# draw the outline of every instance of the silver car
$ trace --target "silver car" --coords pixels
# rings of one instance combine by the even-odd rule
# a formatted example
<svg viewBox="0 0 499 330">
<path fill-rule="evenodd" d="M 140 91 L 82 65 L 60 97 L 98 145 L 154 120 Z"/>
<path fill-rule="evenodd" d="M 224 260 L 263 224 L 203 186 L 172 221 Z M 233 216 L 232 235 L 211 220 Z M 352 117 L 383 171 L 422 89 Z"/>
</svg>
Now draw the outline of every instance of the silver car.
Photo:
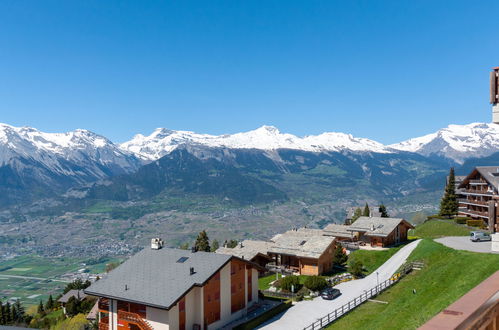
<svg viewBox="0 0 499 330">
<path fill-rule="evenodd" d="M 487 241 L 491 241 L 491 237 L 489 233 L 477 231 L 472 231 L 474 232 L 470 232 L 470 240 L 474 242 Z"/>
</svg>

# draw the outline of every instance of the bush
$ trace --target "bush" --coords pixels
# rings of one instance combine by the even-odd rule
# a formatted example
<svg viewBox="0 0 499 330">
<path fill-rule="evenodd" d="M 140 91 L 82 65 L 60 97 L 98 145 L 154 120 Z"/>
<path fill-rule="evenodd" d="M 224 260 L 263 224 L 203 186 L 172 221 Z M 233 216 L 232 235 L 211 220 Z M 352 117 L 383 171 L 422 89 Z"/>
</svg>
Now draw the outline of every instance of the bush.
<svg viewBox="0 0 499 330">
<path fill-rule="evenodd" d="M 307 277 L 304 283 L 305 287 L 311 290 L 312 291 L 319 291 L 327 287 L 328 285 L 327 281 L 322 277 L 318 276 L 309 276 L 311 277 Z"/>
<path fill-rule="evenodd" d="M 280 279 L 280 287 L 282 290 L 291 291 L 293 285 L 295 292 L 299 290 L 299 277 L 294 275 L 289 275 Z"/>
<path fill-rule="evenodd" d="M 454 219 L 455 223 L 460 224 L 466 224 L 467 221 L 472 219 L 466 217 L 457 217 Z"/>
<path fill-rule="evenodd" d="M 352 275 L 357 278 L 363 276 L 363 266 L 362 262 L 355 260 L 354 260 L 350 263 L 349 268 L 349 270 Z"/>
<path fill-rule="evenodd" d="M 484 224 L 485 223 L 481 220 L 466 220 L 466 225 L 472 227 L 477 227 L 481 228 Z"/>
</svg>

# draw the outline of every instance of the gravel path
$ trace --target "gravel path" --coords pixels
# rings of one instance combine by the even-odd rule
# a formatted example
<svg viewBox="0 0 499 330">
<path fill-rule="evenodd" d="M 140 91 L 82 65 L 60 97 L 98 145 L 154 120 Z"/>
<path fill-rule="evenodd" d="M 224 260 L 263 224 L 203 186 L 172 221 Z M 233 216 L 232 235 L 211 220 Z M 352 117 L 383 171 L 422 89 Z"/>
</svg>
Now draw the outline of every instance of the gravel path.
<svg viewBox="0 0 499 330">
<path fill-rule="evenodd" d="M 499 253 L 499 252 L 491 252 L 491 241 L 483 242 L 472 242 L 468 236 L 448 236 L 450 237 L 445 237 L 434 240 L 448 247 L 459 250 L 465 250 L 473 252 L 488 253 Z"/>
<path fill-rule="evenodd" d="M 285 312 L 281 314 L 258 328 L 261 329 L 302 329 L 318 319 L 326 315 L 332 311 L 359 296 L 364 292 L 377 285 L 377 272 L 379 277 L 379 282 L 389 279 L 406 260 L 421 240 L 410 243 L 405 246 L 388 260 L 374 272 L 363 279 L 342 283 L 335 287 L 341 291 L 342 295 L 334 300 L 330 301 L 318 297 L 311 301 L 303 301 L 296 304 Z"/>
</svg>

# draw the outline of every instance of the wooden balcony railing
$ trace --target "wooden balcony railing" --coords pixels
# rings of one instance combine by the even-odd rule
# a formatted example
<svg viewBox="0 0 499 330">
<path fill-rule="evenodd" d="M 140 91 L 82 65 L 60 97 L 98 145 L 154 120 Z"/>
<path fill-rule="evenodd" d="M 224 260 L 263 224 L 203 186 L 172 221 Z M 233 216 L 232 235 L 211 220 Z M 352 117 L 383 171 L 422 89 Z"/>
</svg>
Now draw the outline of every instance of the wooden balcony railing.
<svg viewBox="0 0 499 330">
<path fill-rule="evenodd" d="M 99 330 L 109 330 L 109 317 L 101 317 L 100 321 L 99 322 Z"/>
<path fill-rule="evenodd" d="M 469 182 L 470 184 L 481 185 L 487 185 L 487 182 L 486 181 L 478 180 L 470 180 Z"/>
<path fill-rule="evenodd" d="M 479 217 L 488 219 L 489 215 L 488 212 L 483 212 L 467 209 L 465 210 L 459 210 L 459 214 L 460 213 L 467 215 L 473 216 L 477 216 Z"/>
<path fill-rule="evenodd" d="M 461 193 L 466 194 L 473 194 L 488 195 L 492 196 L 492 192 L 487 190 L 468 189 L 466 189 L 461 192 Z"/>
<path fill-rule="evenodd" d="M 458 199 L 458 202 L 464 204 L 475 204 L 479 205 L 488 206 L 488 202 L 486 201 L 482 201 L 470 199 Z"/>
<path fill-rule="evenodd" d="M 119 319 L 132 323 L 136 324 L 141 330 L 154 330 L 152 326 L 138 314 L 124 311 L 118 311 L 118 319 Z"/>
</svg>

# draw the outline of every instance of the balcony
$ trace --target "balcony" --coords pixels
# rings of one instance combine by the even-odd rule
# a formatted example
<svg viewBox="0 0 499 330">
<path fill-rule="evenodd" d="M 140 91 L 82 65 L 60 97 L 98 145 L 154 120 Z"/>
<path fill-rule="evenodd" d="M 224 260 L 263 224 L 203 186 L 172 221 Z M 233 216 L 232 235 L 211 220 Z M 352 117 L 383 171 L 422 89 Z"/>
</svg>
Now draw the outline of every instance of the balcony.
<svg viewBox="0 0 499 330">
<path fill-rule="evenodd" d="M 109 311 L 109 299 L 105 298 L 99 298 L 98 304 L 98 308 L 101 310 Z"/>
<path fill-rule="evenodd" d="M 473 217 L 478 217 L 486 219 L 490 218 L 488 212 L 483 212 L 467 209 L 465 210 L 459 210 L 459 214 L 467 215 Z"/>
<path fill-rule="evenodd" d="M 135 324 L 142 330 L 154 330 L 152 326 L 138 314 L 119 310 L 118 313 L 118 320 L 122 320 Z"/>
<path fill-rule="evenodd" d="M 470 205 L 474 205 L 484 207 L 488 207 L 488 202 L 486 201 L 482 201 L 470 199 L 458 199 L 458 203 L 463 204 Z"/>
<path fill-rule="evenodd" d="M 474 185 L 486 185 L 489 184 L 485 181 L 481 180 L 471 180 L 470 179 L 469 184 Z"/>
<path fill-rule="evenodd" d="M 99 330 L 109 330 L 109 317 L 105 316 L 107 317 L 101 317 L 100 321 L 99 322 Z"/>
<path fill-rule="evenodd" d="M 487 196 L 491 196 L 491 198 L 493 194 L 492 191 L 485 190 L 469 189 L 465 189 L 460 192 L 463 195 L 470 195 Z"/>
</svg>

